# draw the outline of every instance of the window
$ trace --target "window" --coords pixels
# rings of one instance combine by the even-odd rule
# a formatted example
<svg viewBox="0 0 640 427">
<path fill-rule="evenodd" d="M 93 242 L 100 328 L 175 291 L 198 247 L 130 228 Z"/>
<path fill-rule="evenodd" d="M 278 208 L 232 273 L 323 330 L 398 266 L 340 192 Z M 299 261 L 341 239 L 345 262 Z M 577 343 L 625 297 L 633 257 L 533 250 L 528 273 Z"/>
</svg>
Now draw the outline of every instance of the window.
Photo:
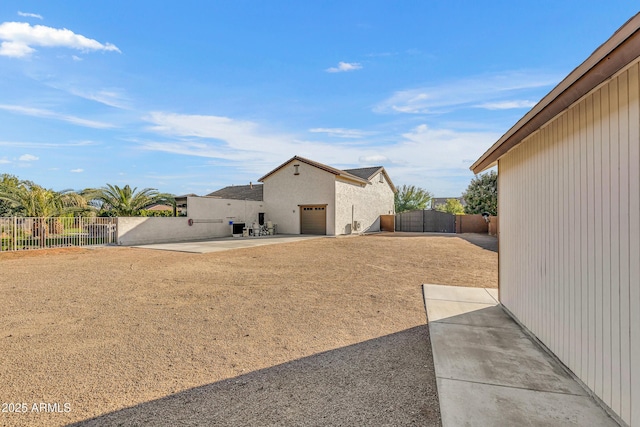
<svg viewBox="0 0 640 427">
<path fill-rule="evenodd" d="M 299 164 L 295 164 L 294 167 L 294 175 L 298 175 L 300 174 L 299 171 Z"/>
</svg>

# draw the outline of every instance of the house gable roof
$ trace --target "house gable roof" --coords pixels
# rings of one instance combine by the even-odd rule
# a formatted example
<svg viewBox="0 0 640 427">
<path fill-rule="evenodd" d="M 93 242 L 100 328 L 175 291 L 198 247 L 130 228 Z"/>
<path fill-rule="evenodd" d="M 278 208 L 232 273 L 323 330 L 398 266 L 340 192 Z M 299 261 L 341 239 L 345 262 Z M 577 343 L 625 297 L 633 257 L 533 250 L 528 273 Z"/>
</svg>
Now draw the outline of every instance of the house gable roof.
<svg viewBox="0 0 640 427">
<path fill-rule="evenodd" d="M 294 156 L 279 166 L 262 177 L 258 181 L 263 183 L 265 179 L 277 172 L 284 167 L 290 163 L 296 161 L 307 164 L 320 169 L 337 176 L 364 184 L 368 183 L 368 180 L 345 171 L 325 165 L 321 163 L 317 162 L 298 156 Z"/>
<path fill-rule="evenodd" d="M 242 200 L 263 201 L 263 184 L 251 184 L 249 185 L 229 186 L 208 194 L 205 196 L 210 197 L 237 200 Z"/>
<path fill-rule="evenodd" d="M 619 29 L 603 44 L 597 49 L 579 66 L 575 69 L 524 116 L 480 157 L 470 168 L 476 174 L 494 166 L 501 157 L 529 136 L 585 95 L 618 72 L 631 62 L 640 56 L 640 13 L 633 17 Z"/>
</svg>

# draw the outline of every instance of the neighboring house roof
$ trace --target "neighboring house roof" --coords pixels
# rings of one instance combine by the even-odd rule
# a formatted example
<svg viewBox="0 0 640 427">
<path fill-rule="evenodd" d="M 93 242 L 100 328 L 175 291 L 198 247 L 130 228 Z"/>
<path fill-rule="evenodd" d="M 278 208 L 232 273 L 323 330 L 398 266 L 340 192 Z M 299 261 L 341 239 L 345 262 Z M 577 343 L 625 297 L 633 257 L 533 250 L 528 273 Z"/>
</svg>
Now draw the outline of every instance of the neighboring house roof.
<svg viewBox="0 0 640 427">
<path fill-rule="evenodd" d="M 209 197 L 238 200 L 244 200 L 263 201 L 263 184 L 251 184 L 249 185 L 228 186 L 206 195 Z"/>
<path fill-rule="evenodd" d="M 365 184 L 369 183 L 371 177 L 375 175 L 378 171 L 382 171 L 394 192 L 396 191 L 395 187 L 389 178 L 384 168 L 380 166 L 374 167 L 354 169 L 342 170 L 298 156 L 294 156 L 282 164 L 259 179 L 258 181 L 262 182 L 267 178 L 278 171 L 285 166 L 293 161 L 296 161 L 310 165 L 338 176 Z"/>
<path fill-rule="evenodd" d="M 169 205 L 159 204 L 154 204 L 145 208 L 145 210 L 158 211 L 173 211 L 173 207 Z"/>
<path fill-rule="evenodd" d="M 369 179 L 383 168 L 380 166 L 375 166 L 377 167 L 372 167 L 352 169 L 345 169 L 344 171 L 353 175 L 360 177 L 364 179 L 371 180 Z"/>
<path fill-rule="evenodd" d="M 496 165 L 498 159 L 571 105 L 640 56 L 640 14 L 637 14 L 621 27 L 603 44 L 597 49 L 579 66 L 574 70 L 524 116 L 469 168 L 476 174 Z"/>
<path fill-rule="evenodd" d="M 386 181 L 392 189 L 394 193 L 397 192 L 395 186 L 382 166 L 377 166 L 373 167 L 362 168 L 352 169 L 346 169 L 343 171 L 370 181 L 379 173 L 383 173 L 385 177 Z"/>
</svg>

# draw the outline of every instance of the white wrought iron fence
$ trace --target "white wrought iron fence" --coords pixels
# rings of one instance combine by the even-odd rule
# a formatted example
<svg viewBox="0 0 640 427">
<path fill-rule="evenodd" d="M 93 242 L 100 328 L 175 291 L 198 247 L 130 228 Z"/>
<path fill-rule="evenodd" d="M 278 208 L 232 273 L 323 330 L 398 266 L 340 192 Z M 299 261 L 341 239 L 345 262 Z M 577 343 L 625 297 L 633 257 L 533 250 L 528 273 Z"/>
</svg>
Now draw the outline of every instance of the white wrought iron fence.
<svg viewBox="0 0 640 427">
<path fill-rule="evenodd" d="M 117 218 L 87 217 L 57 217 L 45 218 L 23 217 L 0 217 L 0 252 L 74 246 L 80 246 L 103 245 L 116 243 Z"/>
</svg>

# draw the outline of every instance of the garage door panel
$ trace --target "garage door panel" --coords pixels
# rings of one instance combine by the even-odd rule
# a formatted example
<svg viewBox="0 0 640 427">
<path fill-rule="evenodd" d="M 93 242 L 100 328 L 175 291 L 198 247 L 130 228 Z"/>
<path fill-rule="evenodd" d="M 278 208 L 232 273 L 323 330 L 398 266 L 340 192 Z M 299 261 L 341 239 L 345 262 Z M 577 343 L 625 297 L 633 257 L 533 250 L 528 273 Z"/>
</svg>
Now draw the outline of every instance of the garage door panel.
<svg viewBox="0 0 640 427">
<path fill-rule="evenodd" d="M 302 234 L 322 235 L 326 235 L 326 206 L 301 206 L 300 209 L 301 215 L 300 219 L 301 221 L 301 225 L 300 229 Z"/>
</svg>

